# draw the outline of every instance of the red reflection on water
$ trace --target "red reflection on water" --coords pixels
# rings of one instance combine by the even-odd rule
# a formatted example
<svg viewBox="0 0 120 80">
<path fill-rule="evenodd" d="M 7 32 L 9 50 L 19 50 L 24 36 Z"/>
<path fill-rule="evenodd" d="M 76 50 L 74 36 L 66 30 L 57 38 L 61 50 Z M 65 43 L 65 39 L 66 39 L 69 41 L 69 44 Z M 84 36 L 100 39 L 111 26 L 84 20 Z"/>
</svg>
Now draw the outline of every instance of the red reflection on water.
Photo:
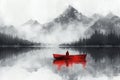
<svg viewBox="0 0 120 80">
<path fill-rule="evenodd" d="M 53 62 L 54 65 L 57 65 L 59 71 L 61 68 L 61 67 L 65 65 L 67 67 L 69 67 L 73 65 L 74 64 L 82 64 L 83 68 L 85 68 L 86 64 L 86 54 L 76 55 L 69 55 L 69 53 L 67 50 L 66 55 L 57 54 L 53 54 L 53 56 L 55 59 Z"/>
</svg>

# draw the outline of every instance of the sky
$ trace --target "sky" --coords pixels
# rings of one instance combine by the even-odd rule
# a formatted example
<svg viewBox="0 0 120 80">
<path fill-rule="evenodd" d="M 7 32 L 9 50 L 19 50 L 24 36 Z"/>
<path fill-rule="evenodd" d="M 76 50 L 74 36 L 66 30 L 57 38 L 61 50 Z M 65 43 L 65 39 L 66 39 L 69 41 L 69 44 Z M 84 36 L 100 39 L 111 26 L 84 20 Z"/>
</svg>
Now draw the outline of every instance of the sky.
<svg viewBox="0 0 120 80">
<path fill-rule="evenodd" d="M 100 14 L 105 15 L 109 12 L 112 12 L 117 15 L 120 16 L 120 0 L 0 0 L 0 16 L 2 16 L 6 23 L 14 25 L 20 25 L 27 21 L 27 20 L 32 19 L 38 20 L 41 24 L 43 24 L 50 21 L 61 14 L 67 7 L 68 5 L 72 5 L 75 8 L 80 12 L 86 15 L 86 16 L 90 16 L 95 13 L 99 13 Z"/>
</svg>

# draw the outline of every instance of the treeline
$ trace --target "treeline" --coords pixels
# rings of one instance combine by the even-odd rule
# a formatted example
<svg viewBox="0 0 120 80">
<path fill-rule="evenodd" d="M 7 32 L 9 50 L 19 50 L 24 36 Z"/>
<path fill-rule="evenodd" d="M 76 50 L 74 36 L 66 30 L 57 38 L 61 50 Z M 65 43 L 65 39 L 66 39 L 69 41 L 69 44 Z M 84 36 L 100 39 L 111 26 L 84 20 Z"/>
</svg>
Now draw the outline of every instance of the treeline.
<svg viewBox="0 0 120 80">
<path fill-rule="evenodd" d="M 81 39 L 77 42 L 70 44 L 65 44 L 63 45 L 74 46 L 80 46 L 84 45 L 82 46 L 87 45 L 91 45 L 89 46 L 95 45 L 102 46 L 106 45 L 115 46 L 119 46 L 120 44 L 120 35 L 116 35 L 115 33 L 111 33 L 107 35 L 105 35 L 97 31 L 94 32 L 94 33 L 90 38 L 84 39 L 81 40 Z"/>
<path fill-rule="evenodd" d="M 34 43 L 27 40 L 24 40 L 17 37 L 12 37 L 14 36 L 7 35 L 3 33 L 0 33 L 0 46 L 5 46 L 3 45 L 7 46 L 6 45 L 8 46 L 11 45 L 9 46 L 13 45 L 22 46 L 29 45 L 33 45 Z"/>
</svg>

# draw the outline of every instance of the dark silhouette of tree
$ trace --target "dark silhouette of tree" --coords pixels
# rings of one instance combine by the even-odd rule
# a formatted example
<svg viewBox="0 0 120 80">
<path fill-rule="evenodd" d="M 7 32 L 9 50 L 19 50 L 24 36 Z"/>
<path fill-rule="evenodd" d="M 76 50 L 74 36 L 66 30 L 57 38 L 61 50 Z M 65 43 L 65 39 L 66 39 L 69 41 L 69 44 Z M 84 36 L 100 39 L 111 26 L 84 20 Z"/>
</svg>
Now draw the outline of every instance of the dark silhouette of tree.
<svg viewBox="0 0 120 80">
<path fill-rule="evenodd" d="M 113 32 L 109 33 L 111 34 L 105 35 L 103 34 L 98 31 L 95 31 L 93 35 L 89 38 L 83 39 L 81 41 L 81 39 L 77 42 L 72 43 L 68 45 L 69 44 L 65 44 L 63 45 L 74 46 L 78 46 L 91 45 L 95 45 L 102 46 L 106 45 L 115 46 L 119 46 L 120 44 L 120 35 L 117 35 Z"/>
<path fill-rule="evenodd" d="M 26 45 L 33 45 L 34 43 L 27 40 L 19 39 L 21 38 L 11 36 L 3 33 L 0 33 L 0 46 L 5 45 L 19 45 L 17 46 L 23 45 L 21 46 Z"/>
</svg>

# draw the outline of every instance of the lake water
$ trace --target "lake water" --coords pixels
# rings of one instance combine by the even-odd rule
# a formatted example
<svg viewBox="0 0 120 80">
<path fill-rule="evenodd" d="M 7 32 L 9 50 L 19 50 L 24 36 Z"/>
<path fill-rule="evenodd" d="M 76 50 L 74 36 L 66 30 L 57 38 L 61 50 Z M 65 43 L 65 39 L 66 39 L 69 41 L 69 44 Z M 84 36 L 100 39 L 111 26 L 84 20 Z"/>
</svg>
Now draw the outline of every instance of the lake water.
<svg viewBox="0 0 120 80">
<path fill-rule="evenodd" d="M 55 47 L 44 47 L 40 48 L 0 48 L 0 80 L 119 80 L 120 78 L 120 48 L 113 48 L 107 47 L 109 48 L 101 47 L 82 48 L 80 47 L 73 48 Z M 62 65 L 60 69 L 58 69 L 58 65 L 55 65 L 54 62 L 53 53 L 56 53 L 65 54 L 67 50 L 68 50 L 70 54 L 85 54 L 87 55 L 85 64 L 84 67 L 82 63 L 76 64 L 74 63 L 70 66 Z"/>
</svg>

